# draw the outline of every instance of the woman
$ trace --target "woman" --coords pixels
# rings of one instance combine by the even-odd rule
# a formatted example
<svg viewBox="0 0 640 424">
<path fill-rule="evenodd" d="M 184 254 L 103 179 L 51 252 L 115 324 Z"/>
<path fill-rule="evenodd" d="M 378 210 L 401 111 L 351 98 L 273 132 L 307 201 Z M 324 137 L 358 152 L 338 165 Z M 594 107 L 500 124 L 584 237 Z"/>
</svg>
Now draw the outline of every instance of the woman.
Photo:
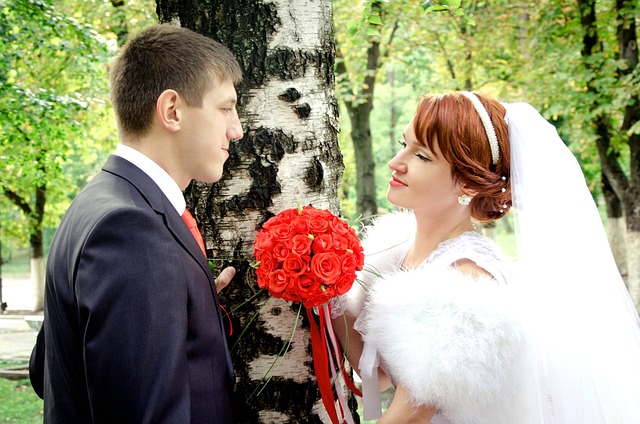
<svg viewBox="0 0 640 424">
<path fill-rule="evenodd" d="M 392 172 L 387 197 L 392 204 L 412 211 L 381 216 L 367 232 L 363 243 L 367 261 L 359 283 L 345 297 L 344 318 L 334 305 L 334 326 L 350 362 L 362 377 L 366 419 L 379 417 L 378 391 L 393 382 L 396 388 L 393 401 L 378 423 L 640 423 L 640 403 L 633 398 L 640 390 L 640 332 L 636 313 L 613 261 L 601 221 L 577 162 L 559 138 L 555 129 L 528 104 L 502 104 L 481 94 L 458 92 L 423 98 L 404 134 L 403 149 L 388 163 Z M 473 221 L 489 222 L 503 217 L 513 204 L 518 238 L 518 261 L 513 265 L 493 242 L 475 233 Z"/>
</svg>

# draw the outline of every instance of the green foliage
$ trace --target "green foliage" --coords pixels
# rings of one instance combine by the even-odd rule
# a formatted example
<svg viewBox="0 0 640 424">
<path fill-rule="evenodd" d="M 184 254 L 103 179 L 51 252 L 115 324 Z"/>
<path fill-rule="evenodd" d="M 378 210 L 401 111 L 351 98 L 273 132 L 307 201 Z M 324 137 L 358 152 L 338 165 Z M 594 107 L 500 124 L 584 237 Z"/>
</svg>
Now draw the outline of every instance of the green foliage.
<svg viewBox="0 0 640 424">
<path fill-rule="evenodd" d="M 599 116 L 605 116 L 611 128 L 611 148 L 619 154 L 619 165 L 628 173 L 630 160 L 628 138 L 632 132 L 620 131 L 624 109 L 640 91 L 640 68 L 625 76 L 624 70 L 625 66 L 618 58 L 619 50 L 616 30 L 618 23 L 614 1 L 608 0 L 598 2 L 595 28 L 599 41 L 595 51 L 587 58 L 582 57 L 584 29 L 581 22 L 577 1 L 556 0 L 542 5 L 528 7 L 526 19 L 523 23 L 523 33 L 529 42 L 520 50 L 521 64 L 518 82 L 526 96 L 527 101 L 537 106 L 545 116 L 556 123 L 563 137 L 580 162 L 590 187 L 596 199 L 600 192 L 600 162 L 595 146 L 595 123 Z M 637 122 L 634 131 L 639 128 Z"/>
<path fill-rule="evenodd" d="M 70 201 L 94 174 L 116 144 L 117 132 L 108 101 L 108 62 L 115 54 L 118 45 L 126 39 L 127 34 L 157 21 L 153 12 L 155 1 L 129 1 L 126 7 L 116 9 L 109 0 L 61 0 L 0 0 L 0 158 L 7 169 L 0 176 L 0 203 L 2 207 L 0 237 L 6 245 L 17 239 L 24 243 L 30 234 L 37 234 L 47 227 L 55 227 Z M 36 203 L 36 192 L 46 196 L 44 211 Z"/>
<path fill-rule="evenodd" d="M 35 393 L 32 388 L 28 379 L 12 380 L 0 378 L 0 416 L 3 423 L 27 424 L 32 423 L 42 423 L 43 417 L 43 402 Z M 0 360 L 0 368 L 4 368 L 27 367 L 26 361 Z"/>
<path fill-rule="evenodd" d="M 4 65 L 0 90 L 0 156 L 6 165 L 0 179 L 0 187 L 3 193 L 22 213 L 29 234 L 41 233 L 43 224 L 53 224 L 57 203 L 66 200 L 66 194 L 74 185 L 65 169 L 70 157 L 82 148 L 75 142 L 88 134 L 89 123 L 85 118 L 96 103 L 105 103 L 92 98 L 93 93 L 105 93 L 106 85 L 99 82 L 103 69 L 97 65 L 108 58 L 103 38 L 89 27 L 61 13 L 48 1 L 0 0 L 0 19 L 2 23 L 2 61 Z M 45 194 L 49 213 L 45 213 L 35 202 L 36 191 Z M 2 213 L 3 228 L 16 229 L 10 221 L 14 214 L 10 211 Z"/>
<path fill-rule="evenodd" d="M 598 1 L 597 30 L 601 41 L 600 50 L 585 63 L 581 55 L 583 31 L 576 0 L 554 0 L 534 3 L 521 0 L 500 0 L 493 2 L 428 1 L 410 2 L 400 0 L 385 3 L 387 11 L 381 14 L 380 39 L 384 42 L 396 19 L 400 22 L 392 47 L 377 75 L 377 83 L 371 120 L 379 205 L 386 208 L 385 195 L 389 173 L 387 165 L 390 153 L 391 106 L 395 104 L 401 110 L 396 129 L 400 133 L 412 115 L 419 94 L 464 89 L 478 90 L 507 101 L 526 101 L 538 108 L 557 128 L 580 162 L 595 198 L 600 194 L 600 161 L 595 147 L 594 118 L 604 112 L 615 130 L 612 134 L 612 147 L 619 155 L 622 169 L 629 173 L 629 135 L 640 132 L 640 122 L 631 122 L 629 130 L 621 131 L 623 110 L 640 90 L 640 68 L 627 73 L 618 56 L 616 29 L 618 21 L 613 0 Z M 334 22 L 337 40 L 349 74 L 337 77 L 339 99 L 357 101 L 363 101 L 360 90 L 365 74 L 363 66 L 369 39 L 363 28 L 371 1 L 357 3 L 335 0 L 334 5 Z M 341 147 L 345 152 L 345 181 L 343 205 L 355 202 L 354 176 L 348 168 L 353 167 L 349 139 L 349 125 L 346 113 L 341 113 Z M 638 19 L 638 5 L 627 11 L 626 19 Z M 588 82 L 602 94 L 597 95 L 586 91 Z"/>
</svg>

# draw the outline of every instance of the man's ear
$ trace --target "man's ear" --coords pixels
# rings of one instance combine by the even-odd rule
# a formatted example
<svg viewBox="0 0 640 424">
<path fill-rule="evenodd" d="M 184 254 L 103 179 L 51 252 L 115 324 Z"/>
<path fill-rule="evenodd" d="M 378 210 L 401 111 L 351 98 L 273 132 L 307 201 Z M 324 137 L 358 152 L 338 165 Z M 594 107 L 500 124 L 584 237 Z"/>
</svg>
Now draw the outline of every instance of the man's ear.
<svg viewBox="0 0 640 424">
<path fill-rule="evenodd" d="M 179 107 L 182 103 L 182 101 L 179 95 L 175 90 L 167 89 L 160 94 L 156 102 L 156 106 L 155 110 L 156 116 L 161 125 L 168 131 L 173 132 L 180 130 L 181 111 Z"/>
</svg>

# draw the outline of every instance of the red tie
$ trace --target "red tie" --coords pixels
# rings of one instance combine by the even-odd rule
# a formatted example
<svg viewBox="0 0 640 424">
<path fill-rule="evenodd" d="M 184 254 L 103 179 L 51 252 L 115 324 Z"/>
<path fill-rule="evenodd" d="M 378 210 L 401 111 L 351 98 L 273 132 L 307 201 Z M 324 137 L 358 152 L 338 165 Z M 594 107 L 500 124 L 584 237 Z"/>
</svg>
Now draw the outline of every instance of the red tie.
<svg viewBox="0 0 640 424">
<path fill-rule="evenodd" d="M 200 247 L 206 258 L 206 252 L 203 239 L 199 230 L 197 226 L 197 223 L 187 208 L 181 216 L 182 219 L 185 223 Z"/>
<path fill-rule="evenodd" d="M 201 235 L 197 226 L 197 223 L 187 208 L 181 216 L 182 219 L 185 223 L 200 247 L 206 259 L 206 253 L 204 243 Z M 220 304 L 220 307 L 229 320 L 229 336 L 231 336 L 233 331 L 231 319 L 229 315 L 224 308 Z"/>
</svg>

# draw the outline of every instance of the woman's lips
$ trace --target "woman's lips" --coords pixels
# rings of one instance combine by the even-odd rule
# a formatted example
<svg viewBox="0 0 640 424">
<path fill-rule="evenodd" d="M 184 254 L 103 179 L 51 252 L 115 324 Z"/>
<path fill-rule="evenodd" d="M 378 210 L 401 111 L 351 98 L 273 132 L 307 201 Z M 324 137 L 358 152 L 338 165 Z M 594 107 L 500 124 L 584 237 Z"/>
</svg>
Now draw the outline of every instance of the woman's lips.
<svg viewBox="0 0 640 424">
<path fill-rule="evenodd" d="M 402 187 L 407 186 L 406 184 L 394 177 L 392 177 L 389 182 L 389 185 L 395 187 Z"/>
</svg>

